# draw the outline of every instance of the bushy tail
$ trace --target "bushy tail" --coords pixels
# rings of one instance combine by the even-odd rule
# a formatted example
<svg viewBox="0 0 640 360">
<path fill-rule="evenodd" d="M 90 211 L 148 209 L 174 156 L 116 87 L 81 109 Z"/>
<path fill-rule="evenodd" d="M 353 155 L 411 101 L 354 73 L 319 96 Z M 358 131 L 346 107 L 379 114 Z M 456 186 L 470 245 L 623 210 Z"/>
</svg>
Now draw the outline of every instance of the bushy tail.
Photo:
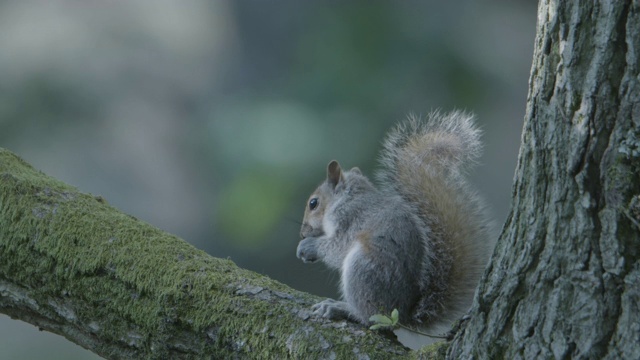
<svg viewBox="0 0 640 360">
<path fill-rule="evenodd" d="M 414 314 L 416 322 L 448 322 L 465 312 L 471 304 L 472 296 L 493 244 L 490 234 L 490 224 L 483 203 L 464 178 L 465 169 L 476 162 L 481 153 L 480 130 L 474 125 L 474 115 L 459 111 L 446 114 L 433 112 L 423 120 L 412 116 L 389 134 L 385 142 L 381 158 L 383 169 L 378 175 L 379 180 L 415 206 L 429 229 L 429 238 L 425 244 L 427 255 L 423 269 L 423 297 Z"/>
<path fill-rule="evenodd" d="M 383 180 L 391 180 L 392 184 L 399 176 L 404 177 L 416 171 L 421 172 L 427 171 L 431 172 L 436 171 L 451 175 L 458 175 L 470 165 L 474 164 L 483 151 L 480 139 L 481 132 L 474 124 L 474 115 L 460 111 L 454 111 L 445 115 L 437 111 L 430 113 L 424 121 L 415 116 L 411 116 L 387 135 L 382 154 L 382 162 L 388 172 L 381 173 Z"/>
</svg>

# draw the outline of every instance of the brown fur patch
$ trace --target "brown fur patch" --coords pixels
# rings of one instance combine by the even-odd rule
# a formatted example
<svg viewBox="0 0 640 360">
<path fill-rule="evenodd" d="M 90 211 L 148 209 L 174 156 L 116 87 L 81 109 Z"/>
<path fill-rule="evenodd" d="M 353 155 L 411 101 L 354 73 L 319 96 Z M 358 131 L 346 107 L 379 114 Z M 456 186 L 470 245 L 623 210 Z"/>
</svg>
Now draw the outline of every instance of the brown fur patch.
<svg viewBox="0 0 640 360">
<path fill-rule="evenodd" d="M 371 241 L 372 235 L 370 231 L 366 230 L 357 233 L 356 236 L 356 240 L 360 243 L 362 247 L 362 251 L 367 254 L 371 252 L 372 249 L 371 244 L 372 246 Z"/>
</svg>

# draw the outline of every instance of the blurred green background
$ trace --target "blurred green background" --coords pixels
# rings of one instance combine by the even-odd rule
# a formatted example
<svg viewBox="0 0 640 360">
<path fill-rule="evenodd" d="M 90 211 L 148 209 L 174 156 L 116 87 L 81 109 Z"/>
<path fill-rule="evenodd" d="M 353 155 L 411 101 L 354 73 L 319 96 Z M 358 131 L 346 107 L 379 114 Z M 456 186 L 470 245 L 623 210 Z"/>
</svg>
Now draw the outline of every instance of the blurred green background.
<svg viewBox="0 0 640 360">
<path fill-rule="evenodd" d="M 0 1 L 0 146 L 10 149 L 42 171 L 90 193 L 101 195 L 121 210 L 179 236 L 216 257 L 229 257 L 240 266 L 265 274 L 295 288 L 323 296 L 336 296 L 337 275 L 319 264 L 305 265 L 295 258 L 299 227 L 307 196 L 323 178 L 327 161 L 336 158 L 346 167 L 358 166 L 370 176 L 376 168 L 376 158 L 384 132 L 409 113 L 425 114 L 431 110 L 460 108 L 476 112 L 484 132 L 485 154 L 472 179 L 491 205 L 499 228 L 507 215 L 524 111 L 535 29 L 536 7 L 532 1 L 273 1 L 70 1 Z M 0 359 L 94 359 L 98 357 L 62 338 L 0 314 Z"/>
</svg>

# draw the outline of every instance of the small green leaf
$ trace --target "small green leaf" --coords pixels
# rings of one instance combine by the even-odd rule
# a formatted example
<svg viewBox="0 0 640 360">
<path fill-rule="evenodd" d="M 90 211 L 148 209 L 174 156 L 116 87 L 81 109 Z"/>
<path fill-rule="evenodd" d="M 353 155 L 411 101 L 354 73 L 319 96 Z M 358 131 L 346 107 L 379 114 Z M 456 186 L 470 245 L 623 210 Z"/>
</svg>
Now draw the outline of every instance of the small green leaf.
<svg viewBox="0 0 640 360">
<path fill-rule="evenodd" d="M 392 325 L 393 321 L 388 317 L 384 315 L 379 314 L 375 314 L 369 318 L 369 321 L 379 324 L 387 326 Z"/>
<path fill-rule="evenodd" d="M 368 328 L 371 330 L 377 330 L 383 327 L 385 327 L 385 325 L 377 324 L 373 325 Z"/>
<path fill-rule="evenodd" d="M 396 325 L 399 319 L 399 313 L 397 309 L 393 309 L 392 313 L 391 314 L 392 325 Z"/>
</svg>

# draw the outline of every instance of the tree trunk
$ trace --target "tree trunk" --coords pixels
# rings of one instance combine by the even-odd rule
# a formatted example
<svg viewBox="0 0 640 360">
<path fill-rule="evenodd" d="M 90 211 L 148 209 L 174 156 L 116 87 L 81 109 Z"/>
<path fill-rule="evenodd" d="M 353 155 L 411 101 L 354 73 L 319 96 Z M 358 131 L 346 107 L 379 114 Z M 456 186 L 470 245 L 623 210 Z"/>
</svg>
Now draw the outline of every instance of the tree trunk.
<svg viewBox="0 0 640 360">
<path fill-rule="evenodd" d="M 374 358 L 405 357 L 409 351 L 381 335 L 357 325 L 325 320 L 311 315 L 310 306 L 320 299 L 293 290 L 275 281 L 237 267 L 230 261 L 211 257 L 181 240 L 117 211 L 100 198 L 84 194 L 37 171 L 7 150 L 0 149 L 0 312 L 58 334 L 104 357 L 111 359 L 153 358 L 157 359 L 206 358 L 218 359 L 241 358 Z"/>
<path fill-rule="evenodd" d="M 479 359 L 586 358 L 640 359 L 640 196 L 640 5 L 638 1 L 574 1 L 542 0 L 539 4 L 538 25 L 526 116 L 513 193 L 513 205 L 489 267 L 480 285 L 470 318 L 449 348 L 448 358 Z"/>
</svg>

